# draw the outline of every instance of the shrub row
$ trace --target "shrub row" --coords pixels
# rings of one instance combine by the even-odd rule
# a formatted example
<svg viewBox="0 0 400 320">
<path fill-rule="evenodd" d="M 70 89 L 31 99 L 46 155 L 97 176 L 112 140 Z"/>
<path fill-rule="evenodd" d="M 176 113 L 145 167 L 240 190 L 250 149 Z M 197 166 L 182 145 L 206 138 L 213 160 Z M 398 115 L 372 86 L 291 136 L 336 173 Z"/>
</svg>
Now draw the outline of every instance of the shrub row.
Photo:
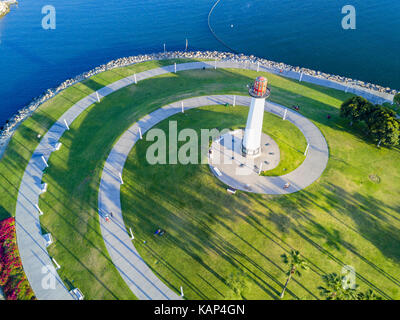
<svg viewBox="0 0 400 320">
<path fill-rule="evenodd" d="M 0 285 L 3 289 L 5 297 L 9 300 L 32 300 L 36 299 L 24 272 L 23 269 L 16 242 L 15 220 L 12 216 L 0 222 Z"/>
<path fill-rule="evenodd" d="M 372 104 L 369 101 L 362 97 L 357 96 L 348 99 L 341 105 L 340 114 L 341 116 L 350 120 L 350 125 L 356 122 L 364 122 L 367 127 L 367 132 L 370 137 L 380 145 L 383 144 L 387 146 L 397 146 L 400 142 L 400 122 L 395 111 L 385 106 Z"/>
</svg>

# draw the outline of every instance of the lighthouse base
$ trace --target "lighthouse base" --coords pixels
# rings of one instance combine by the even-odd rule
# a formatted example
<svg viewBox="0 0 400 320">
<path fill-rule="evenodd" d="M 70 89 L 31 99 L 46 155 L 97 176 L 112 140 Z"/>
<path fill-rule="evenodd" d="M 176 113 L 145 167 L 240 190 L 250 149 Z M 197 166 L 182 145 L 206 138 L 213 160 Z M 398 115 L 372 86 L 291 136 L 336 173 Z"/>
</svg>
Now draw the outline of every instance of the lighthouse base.
<svg viewBox="0 0 400 320">
<path fill-rule="evenodd" d="M 233 188 L 248 191 L 256 190 L 259 183 L 259 179 L 263 178 L 260 174 L 264 171 L 268 171 L 277 167 L 280 161 L 280 151 L 276 142 L 269 136 L 263 133 L 261 135 L 261 146 L 257 155 L 243 155 L 243 141 L 244 131 L 239 129 L 227 133 L 216 139 L 212 144 L 210 149 L 208 161 L 212 171 L 217 178 Z"/>
<path fill-rule="evenodd" d="M 252 158 L 259 157 L 261 154 L 261 150 L 262 148 L 260 147 L 256 149 L 250 150 L 251 149 L 246 149 L 246 148 L 242 143 L 242 153 L 243 157 L 247 157 L 245 158 L 252 157 Z"/>
</svg>

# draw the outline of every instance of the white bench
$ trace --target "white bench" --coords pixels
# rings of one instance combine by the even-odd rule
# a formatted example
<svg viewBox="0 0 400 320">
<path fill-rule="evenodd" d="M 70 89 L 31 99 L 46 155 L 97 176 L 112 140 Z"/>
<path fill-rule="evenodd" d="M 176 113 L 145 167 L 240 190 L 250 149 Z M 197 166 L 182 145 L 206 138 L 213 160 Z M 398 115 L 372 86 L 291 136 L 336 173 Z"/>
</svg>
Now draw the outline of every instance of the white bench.
<svg viewBox="0 0 400 320">
<path fill-rule="evenodd" d="M 235 194 L 236 192 L 237 191 L 229 188 L 227 188 L 227 191 L 232 194 Z"/>
<path fill-rule="evenodd" d="M 52 260 L 53 262 L 56 266 L 56 270 L 60 269 L 61 267 L 53 257 Z"/>
<path fill-rule="evenodd" d="M 46 243 L 46 247 L 47 247 L 53 243 L 53 241 L 52 237 L 50 233 L 46 233 L 48 234 L 44 234 L 43 237 L 45 239 Z"/>
<path fill-rule="evenodd" d="M 68 292 L 74 297 L 75 300 L 84 300 L 84 296 L 81 291 L 77 288 L 75 288 Z"/>
<path fill-rule="evenodd" d="M 63 143 L 58 142 L 55 146 L 54 151 L 57 151 L 61 148 L 62 144 Z"/>
<path fill-rule="evenodd" d="M 214 167 L 213 168 L 214 170 L 218 176 L 221 176 L 222 174 L 218 168 Z"/>
<path fill-rule="evenodd" d="M 42 194 L 46 192 L 47 190 L 47 183 L 45 183 L 41 185 L 41 190 L 40 194 Z"/>
<path fill-rule="evenodd" d="M 43 214 L 42 210 L 41 210 L 37 204 L 34 204 L 34 205 L 38 211 L 39 216 L 42 216 Z"/>
</svg>

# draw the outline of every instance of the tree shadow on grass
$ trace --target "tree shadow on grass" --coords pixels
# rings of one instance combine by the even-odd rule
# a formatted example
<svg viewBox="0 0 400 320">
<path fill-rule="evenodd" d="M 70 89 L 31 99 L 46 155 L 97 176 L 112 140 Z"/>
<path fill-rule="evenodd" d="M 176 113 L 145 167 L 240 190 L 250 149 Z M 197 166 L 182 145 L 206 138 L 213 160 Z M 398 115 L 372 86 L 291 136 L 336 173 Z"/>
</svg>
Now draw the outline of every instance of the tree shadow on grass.
<svg viewBox="0 0 400 320">
<path fill-rule="evenodd" d="M 248 277 L 252 281 L 272 298 L 277 299 L 279 292 L 275 288 L 271 286 L 256 273 L 248 267 L 249 264 L 258 269 L 265 275 L 280 285 L 282 284 L 275 279 L 272 275 L 250 258 L 242 251 L 209 228 L 199 219 L 194 218 L 188 214 L 186 208 L 179 208 L 180 215 L 177 215 L 170 211 L 167 214 L 164 206 L 157 204 L 154 210 L 165 213 L 165 215 L 155 217 L 156 221 L 152 218 L 148 219 L 144 218 L 139 225 L 135 223 L 135 229 L 140 229 L 142 234 L 148 232 L 141 229 L 146 226 L 149 231 L 159 224 L 168 230 L 168 235 L 164 238 L 169 247 L 179 248 L 197 264 L 217 279 L 226 285 L 226 275 L 222 275 L 211 267 L 202 257 L 201 253 L 205 251 L 211 251 L 231 265 L 234 269 L 245 270 Z M 210 298 L 198 289 L 195 284 L 182 275 L 175 263 L 170 263 L 154 250 L 151 251 L 152 256 L 158 259 L 177 277 L 185 281 L 186 284 L 199 298 L 206 299 Z M 139 211 L 145 210 L 148 212 L 149 208 L 138 205 L 136 208 Z M 149 250 L 150 247 L 146 245 L 142 250 Z M 182 213 L 187 217 L 181 218 Z M 211 232 L 215 237 L 210 237 Z M 174 235 L 179 233 L 179 237 Z M 243 259 L 247 262 L 243 264 Z M 159 273 L 152 268 L 158 275 Z M 201 225 L 200 229 L 197 224 Z M 172 202 L 175 202 L 175 198 Z"/>
<path fill-rule="evenodd" d="M 146 185 L 146 192 L 133 186 L 129 191 L 130 203 L 134 204 L 135 212 L 152 212 L 153 214 L 141 215 L 140 222 L 130 220 L 129 215 L 127 219 L 128 223 L 133 225 L 143 233 L 151 234 L 156 226 L 161 225 L 170 230 L 174 230 L 180 237 L 174 237 L 174 246 L 178 247 L 200 264 L 207 268 L 195 252 L 214 251 L 216 255 L 223 258 L 235 268 L 247 270 L 248 274 L 252 274 L 255 282 L 261 287 L 260 279 L 263 284 L 263 289 L 271 298 L 277 298 L 280 292 L 269 285 L 248 267 L 250 265 L 263 273 L 279 286 L 283 287 L 282 283 L 278 281 L 268 272 L 246 254 L 210 228 L 203 220 L 213 224 L 221 224 L 226 230 L 226 234 L 232 234 L 252 248 L 265 259 L 274 265 L 281 273 L 287 272 L 281 268 L 226 225 L 219 219 L 236 220 L 246 210 L 248 206 L 235 202 L 235 208 L 230 206 L 229 210 L 225 210 L 219 207 L 218 214 L 214 212 L 217 201 L 204 198 L 204 194 L 215 193 L 215 189 L 211 188 L 204 184 L 196 186 L 189 182 L 197 181 L 198 166 L 185 166 L 184 178 L 176 175 L 175 169 L 180 166 L 158 166 L 156 170 L 147 165 L 143 157 L 139 157 L 139 162 L 134 168 L 130 167 L 124 169 L 128 171 L 137 170 L 144 174 L 139 178 L 132 178 L 136 185 Z M 167 203 L 175 207 L 179 215 L 175 214 L 157 201 L 143 201 L 147 198 L 154 199 L 161 198 Z M 201 216 L 194 216 L 189 213 L 192 207 L 201 208 L 203 212 Z M 190 204 L 185 203 L 185 196 L 190 197 Z M 159 177 L 168 180 L 160 185 Z M 192 186 L 188 190 L 184 180 Z M 138 154 L 144 154 L 144 150 L 140 150 Z M 239 260 L 243 259 L 247 262 L 244 264 Z M 154 177 L 154 171 L 158 173 Z M 172 181 L 180 181 L 179 184 Z M 267 290 L 265 285 L 270 286 Z M 172 239 L 170 235 L 167 239 Z M 295 297 L 295 293 L 290 293 Z"/>
<path fill-rule="evenodd" d="M 382 254 L 396 263 L 400 263 L 400 243 L 399 230 L 392 224 L 394 216 L 387 212 L 397 210 L 395 208 L 383 203 L 375 198 L 357 193 L 350 193 L 338 186 L 328 183 L 321 185 L 320 192 L 312 194 L 306 191 L 302 191 L 292 197 L 285 198 L 285 203 L 290 202 L 296 205 L 295 213 L 302 216 L 302 223 L 292 229 L 304 239 L 342 266 L 346 265 L 333 252 L 350 252 L 362 262 L 374 269 L 396 287 L 400 287 L 400 279 L 384 270 L 382 266 L 377 265 L 373 260 L 360 253 L 363 248 L 358 248 L 358 241 L 353 244 L 343 240 L 338 230 L 329 230 L 316 222 L 313 217 L 307 214 L 314 207 L 336 220 L 339 226 L 357 234 L 377 248 Z M 366 275 L 358 273 L 357 277 L 362 281 L 379 292 L 387 298 L 391 298 L 389 294 L 367 279 Z M 326 249 L 317 242 L 322 241 L 331 249 Z M 286 212 L 291 212 L 290 217 L 294 215 L 290 209 Z M 353 223 L 348 222 L 349 217 Z M 321 239 L 316 241 L 311 239 Z"/>
<path fill-rule="evenodd" d="M 11 217 L 11 215 L 8 211 L 8 210 L 4 208 L 4 207 L 0 205 L 0 221 L 4 220 Z"/>
<path fill-rule="evenodd" d="M 100 230 L 92 226 L 93 219 L 98 220 L 98 212 L 89 213 L 91 212 L 85 208 L 81 208 L 79 203 L 73 202 L 73 205 L 66 206 L 64 199 L 74 200 L 74 197 L 69 196 L 64 193 L 60 193 L 60 189 L 57 192 L 51 191 L 59 187 L 52 185 L 46 194 L 46 201 L 42 198 L 40 201 L 44 212 L 53 216 L 56 215 L 58 220 L 57 226 L 41 222 L 42 227 L 48 229 L 52 234 L 55 240 L 56 245 L 62 247 L 60 248 L 73 258 L 75 262 L 85 270 L 92 279 L 91 281 L 95 281 L 107 292 L 114 298 L 118 298 L 117 294 L 107 284 L 102 281 L 100 271 L 94 271 L 84 262 L 91 258 L 79 256 L 75 252 L 83 246 L 76 243 L 70 239 L 83 240 L 88 250 L 92 250 L 98 254 L 109 263 L 113 264 L 107 253 L 103 244 L 99 245 L 94 241 L 83 231 L 76 228 L 76 222 L 86 225 L 86 229 L 100 237 L 102 237 Z M 57 229 L 64 225 L 68 230 L 67 234 L 58 234 Z M 86 213 L 87 217 L 73 214 L 77 212 Z M 66 217 L 58 212 L 70 212 Z M 58 203 L 54 209 L 53 202 Z M 71 269 L 66 272 L 71 275 Z M 63 207 L 60 211 L 60 206 Z"/>
<path fill-rule="evenodd" d="M 330 251 L 339 251 L 348 250 L 354 254 L 363 261 L 378 270 L 383 271 L 382 269 L 374 264 L 358 252 L 354 245 L 343 240 L 339 231 L 335 229 L 330 230 L 317 223 L 312 220 L 313 216 L 307 212 L 311 204 L 313 204 L 314 200 L 312 194 L 309 199 L 307 193 L 303 193 L 306 195 L 301 197 L 300 201 L 292 201 L 292 205 L 287 206 L 291 209 L 299 210 L 301 212 L 296 215 L 297 220 L 312 226 L 312 228 L 306 227 L 304 226 L 290 225 L 285 218 L 286 229 L 291 228 L 295 229 L 299 236 L 330 257 L 334 261 L 341 265 L 345 265 L 342 261 L 330 253 Z M 135 183 L 142 184 L 147 184 L 149 192 L 136 197 L 134 201 L 136 207 L 139 202 L 150 195 L 151 198 L 165 197 L 163 194 L 167 191 L 165 185 L 160 189 L 159 185 L 160 181 L 159 179 L 149 184 L 149 179 L 147 178 L 140 181 L 136 180 Z M 182 193 L 187 193 L 182 184 L 176 184 L 171 181 L 173 188 L 168 187 L 168 197 L 169 201 L 178 202 L 176 203 L 182 202 L 182 198 L 173 199 L 175 194 L 179 193 L 177 189 L 181 189 Z M 388 298 L 391 297 L 362 275 L 358 275 L 360 279 L 368 285 L 379 290 L 380 293 Z M 168 219 L 164 221 L 164 220 L 159 212 L 156 216 L 157 223 L 153 220 L 153 228 L 155 223 L 168 225 Z M 196 199 L 196 196 L 190 195 L 195 203 L 202 204 L 202 210 L 205 202 L 208 202 L 208 199 Z M 329 250 L 325 249 L 314 240 L 311 238 L 318 238 L 324 241 L 326 245 L 330 248 Z M 137 208 L 139 211 L 154 212 L 154 208 L 145 206 Z M 198 251 L 198 243 L 196 247 L 193 242 L 188 243 L 186 238 L 188 234 L 185 234 L 185 243 L 191 248 Z M 200 189 L 193 187 L 189 190 L 197 190 L 203 194 L 206 193 L 207 187 L 203 185 Z M 192 172 L 186 170 L 187 179 L 196 180 L 195 175 L 192 176 Z M 157 175 L 162 176 L 165 180 L 169 173 L 164 170 L 164 172 L 160 171 Z M 392 281 L 397 281 L 389 274 L 385 272 L 385 276 Z M 150 168 L 143 170 L 142 163 L 137 166 L 136 170 L 141 170 L 146 171 Z M 330 195 L 334 197 L 341 193 L 337 190 Z M 179 225 L 183 225 L 182 221 L 179 219 L 175 222 Z M 131 190 L 131 194 L 138 194 L 138 190 Z M 142 230 L 146 226 L 140 224 L 139 228 Z M 230 213 L 233 217 L 236 210 L 233 210 Z M 176 175 L 173 176 L 176 180 L 181 181 Z M 211 247 L 211 245 L 208 241 L 205 246 Z M 162 211 L 162 208 L 158 208 L 155 212 Z M 316 268 L 321 274 L 326 273 Z M 386 254 L 392 254 L 396 252 L 386 252 Z M 184 244 L 177 244 L 178 248 Z M 243 212 L 242 208 L 236 211 Z M 291 201 L 286 201 L 285 206 L 290 202 Z M 220 211 L 216 216 L 221 216 Z M 380 216 L 381 219 L 385 221 L 384 217 Z M 350 199 L 344 199 L 349 203 Z M 204 236 L 197 236 L 202 239 Z M 144 152 L 139 150 L 139 154 Z M 356 199 L 360 195 L 355 195 Z M 182 233 L 184 231 L 180 230 L 178 231 Z M 136 169 L 130 168 L 131 171 Z M 203 225 L 201 229 L 205 229 Z M 188 223 L 185 218 L 185 223 Z M 367 205 L 370 209 L 372 207 Z M 148 221 L 150 225 L 152 222 Z M 381 232 L 382 230 L 376 231 Z"/>
<path fill-rule="evenodd" d="M 142 213 L 138 222 L 136 217 L 132 222 L 130 216 L 125 214 L 126 222 L 133 226 L 143 234 L 152 234 L 153 229 L 160 225 L 169 230 L 166 241 L 173 241 L 172 247 L 180 248 L 197 263 L 215 275 L 214 271 L 200 258 L 199 254 L 211 250 L 219 257 L 225 260 L 234 268 L 240 270 L 245 270 L 250 279 L 272 298 L 277 299 L 280 292 L 266 282 L 253 269 L 257 270 L 282 288 L 283 284 L 279 281 L 263 266 L 248 256 L 243 249 L 240 249 L 227 240 L 226 235 L 233 235 L 247 246 L 251 247 L 256 253 L 285 275 L 286 271 L 276 264 L 244 238 L 232 230 L 224 221 L 238 221 L 243 213 L 240 208 L 232 211 L 220 210 L 212 212 L 205 208 L 211 204 L 216 208 L 213 200 L 207 205 L 203 197 L 196 200 L 196 195 L 190 194 L 191 203 L 202 203 L 204 213 L 200 216 L 192 214 L 190 208 L 183 202 L 178 190 L 170 189 L 167 197 L 165 194 L 167 190 L 149 186 L 150 198 L 157 199 L 162 196 L 169 205 L 178 206 L 176 214 L 164 205 L 155 201 L 143 202 L 148 196 L 147 192 L 142 194 L 138 189 L 129 187 L 129 203 L 134 203 L 136 213 Z M 223 235 L 209 227 L 219 223 L 226 230 Z M 148 179 L 141 180 L 135 179 L 138 184 L 149 183 Z M 225 283 L 225 276 L 217 275 L 219 280 Z M 194 180 L 196 175 L 188 174 L 187 179 Z M 202 186 L 202 192 L 207 193 L 208 186 Z M 179 237 L 171 236 L 172 229 Z M 294 298 L 298 298 L 290 289 L 289 292 Z M 215 189 L 211 188 L 210 191 L 215 193 Z M 125 207 L 131 206 L 125 203 Z M 160 176 L 167 177 L 161 173 Z"/>
<path fill-rule="evenodd" d="M 100 83 L 92 78 L 89 78 L 81 82 L 82 85 L 88 88 L 92 91 L 94 92 L 104 87 L 104 85 L 100 84 Z M 80 92 L 87 94 L 85 91 L 81 90 L 78 88 L 75 89 L 82 91 Z"/>
</svg>

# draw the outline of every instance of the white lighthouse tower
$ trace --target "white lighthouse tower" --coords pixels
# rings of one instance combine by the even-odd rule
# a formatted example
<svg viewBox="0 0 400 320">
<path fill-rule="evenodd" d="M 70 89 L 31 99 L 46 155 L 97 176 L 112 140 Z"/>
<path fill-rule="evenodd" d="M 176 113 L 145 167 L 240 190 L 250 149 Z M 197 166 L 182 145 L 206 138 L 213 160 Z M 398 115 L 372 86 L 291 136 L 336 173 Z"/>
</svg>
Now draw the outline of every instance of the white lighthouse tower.
<svg viewBox="0 0 400 320">
<path fill-rule="evenodd" d="M 270 95 L 270 91 L 268 88 L 268 80 L 264 77 L 261 76 L 256 78 L 253 86 L 249 88 L 249 93 L 252 97 L 251 103 L 247 120 L 247 122 L 243 140 L 242 143 L 242 152 L 244 156 L 249 157 L 256 157 L 260 155 L 261 149 L 261 139 L 263 120 L 265 101 Z"/>
</svg>

